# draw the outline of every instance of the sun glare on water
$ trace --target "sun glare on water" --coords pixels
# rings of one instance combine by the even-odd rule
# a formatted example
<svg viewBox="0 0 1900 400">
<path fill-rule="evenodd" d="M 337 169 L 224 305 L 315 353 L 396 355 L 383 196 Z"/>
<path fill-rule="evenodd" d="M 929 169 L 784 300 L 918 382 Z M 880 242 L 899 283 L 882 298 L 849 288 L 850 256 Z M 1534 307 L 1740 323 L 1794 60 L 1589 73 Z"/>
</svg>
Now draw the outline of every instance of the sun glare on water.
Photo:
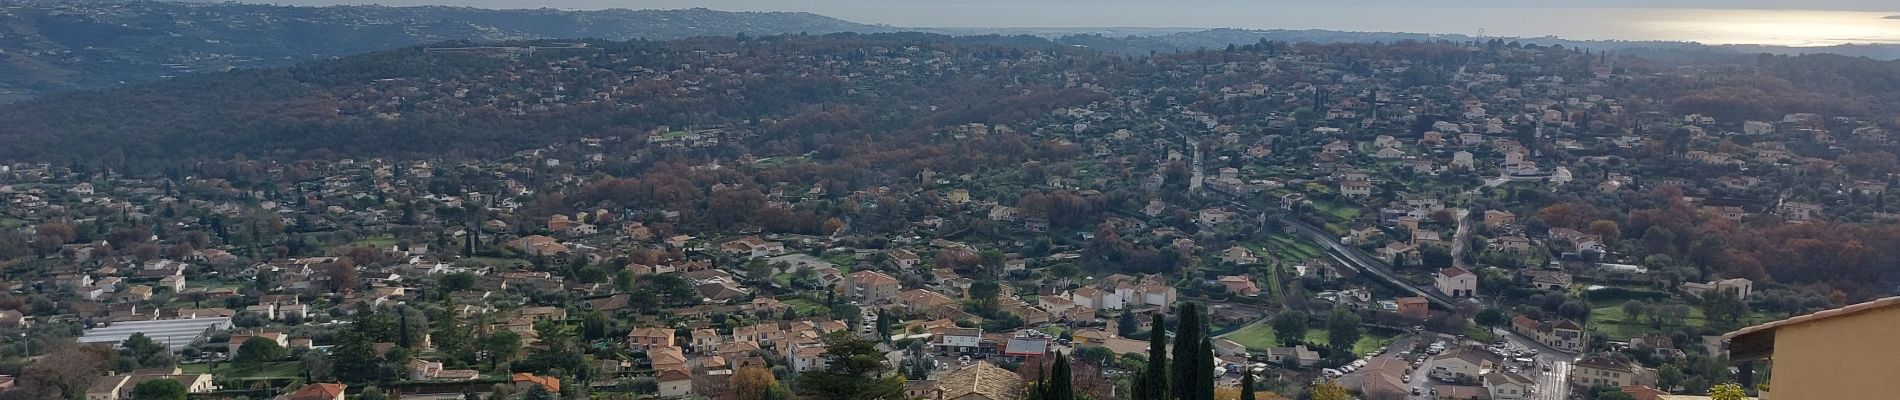
<svg viewBox="0 0 1900 400">
<path fill-rule="evenodd" d="M 1900 43 L 1900 19 L 1887 18 L 1890 13 L 1792 10 L 1656 10 L 1657 15 L 1637 21 L 1632 26 L 1659 37 L 1678 37 L 1710 44 L 1762 44 L 1796 46 L 1821 46 L 1851 43 Z"/>
</svg>

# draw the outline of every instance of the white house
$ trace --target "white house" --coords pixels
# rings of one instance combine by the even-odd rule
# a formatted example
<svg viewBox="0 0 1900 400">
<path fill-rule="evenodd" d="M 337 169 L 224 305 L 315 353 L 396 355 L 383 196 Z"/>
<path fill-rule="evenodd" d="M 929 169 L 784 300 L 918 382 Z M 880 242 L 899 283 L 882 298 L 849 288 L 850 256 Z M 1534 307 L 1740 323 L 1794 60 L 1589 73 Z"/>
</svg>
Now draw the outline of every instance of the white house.
<svg viewBox="0 0 1900 400">
<path fill-rule="evenodd" d="M 1474 381 L 1496 368 L 1501 360 L 1498 356 L 1481 349 L 1469 347 L 1461 347 L 1440 355 L 1433 357 L 1431 375 L 1437 377 L 1462 381 Z"/>
<path fill-rule="evenodd" d="M 1735 294 L 1738 299 L 1747 300 L 1752 291 L 1752 281 L 1744 278 L 1733 278 L 1703 283 L 1691 282 L 1682 284 L 1680 288 L 1685 292 L 1698 296 L 1710 291 L 1727 291 Z"/>
<path fill-rule="evenodd" d="M 689 371 L 675 369 L 659 372 L 656 378 L 658 385 L 658 390 L 660 397 L 671 398 L 679 398 L 688 396 L 693 394 L 692 389 L 692 377 Z"/>
<path fill-rule="evenodd" d="M 1492 400 L 1524 400 L 1529 398 L 1531 390 L 1534 386 L 1534 382 L 1528 378 L 1515 373 L 1495 371 L 1483 376 L 1483 384 L 1489 390 Z"/>
<path fill-rule="evenodd" d="M 1435 286 L 1440 292 L 1453 297 L 1474 297 L 1477 289 L 1477 276 L 1469 271 L 1458 267 L 1450 267 L 1437 272 L 1435 279 Z"/>
<path fill-rule="evenodd" d="M 1124 306 L 1124 299 L 1119 293 L 1115 292 L 1105 291 L 1090 287 L 1083 287 L 1075 290 L 1070 294 L 1071 300 L 1077 304 L 1085 305 L 1098 310 L 1121 310 Z"/>
</svg>

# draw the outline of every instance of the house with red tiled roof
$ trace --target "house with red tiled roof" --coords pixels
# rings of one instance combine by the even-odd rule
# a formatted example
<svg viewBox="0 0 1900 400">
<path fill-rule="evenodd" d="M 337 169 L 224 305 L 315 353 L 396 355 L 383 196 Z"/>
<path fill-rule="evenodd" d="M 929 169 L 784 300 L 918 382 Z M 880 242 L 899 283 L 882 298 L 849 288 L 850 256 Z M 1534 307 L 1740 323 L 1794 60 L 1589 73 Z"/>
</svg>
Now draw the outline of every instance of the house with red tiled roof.
<svg viewBox="0 0 1900 400">
<path fill-rule="evenodd" d="M 1563 319 L 1552 321 L 1539 321 L 1520 315 L 1513 319 L 1511 327 L 1512 331 L 1533 339 L 1548 346 L 1561 350 L 1573 352 L 1580 351 L 1584 348 L 1585 338 L 1579 325 L 1574 322 Z"/>
<path fill-rule="evenodd" d="M 539 376 L 531 373 L 516 373 L 510 376 L 511 382 L 516 386 L 518 390 L 526 390 L 532 385 L 537 385 L 551 393 L 560 393 L 561 382 L 559 378 Z"/>
<path fill-rule="evenodd" d="M 1220 276 L 1217 282 L 1226 288 L 1229 293 L 1245 296 L 1257 296 L 1261 291 L 1250 277 L 1242 275 L 1233 275 L 1231 276 Z"/>
<path fill-rule="evenodd" d="M 1021 376 L 1015 373 L 984 361 L 972 365 L 947 374 L 938 380 L 934 392 L 930 397 L 939 400 L 1020 400 L 1026 386 Z"/>
<path fill-rule="evenodd" d="M 1429 318 L 1429 301 L 1424 297 L 1404 297 L 1395 299 L 1397 306 L 1397 314 L 1402 317 L 1410 319 L 1421 320 Z"/>
<path fill-rule="evenodd" d="M 913 289 L 900 292 L 896 298 L 896 303 L 904 308 L 907 313 L 923 313 L 940 306 L 956 304 L 956 300 L 946 295 L 926 289 Z"/>
<path fill-rule="evenodd" d="M 304 385 L 288 397 L 288 400 L 343 400 L 347 386 L 343 384 L 333 383 L 313 383 Z"/>
<path fill-rule="evenodd" d="M 644 350 L 656 347 L 669 347 L 675 345 L 675 333 L 674 329 L 651 327 L 633 329 L 627 336 L 627 342 L 630 347 Z"/>
<path fill-rule="evenodd" d="M 680 398 L 689 396 L 693 394 L 692 375 L 690 371 L 682 369 L 670 369 L 659 372 L 656 377 L 659 396 L 665 398 Z"/>
<path fill-rule="evenodd" d="M 843 295 L 860 298 L 867 302 L 879 301 L 895 297 L 902 284 L 896 279 L 887 274 L 878 271 L 862 270 L 847 274 L 844 280 L 837 286 L 837 290 Z"/>
<path fill-rule="evenodd" d="M 1455 266 L 1440 270 L 1435 276 L 1435 287 L 1442 293 L 1455 298 L 1474 297 L 1476 293 L 1478 276 L 1469 271 Z"/>
<path fill-rule="evenodd" d="M 784 254 L 785 248 L 782 243 L 770 241 L 754 236 L 750 236 L 728 242 L 721 244 L 721 250 L 731 253 L 751 257 L 766 257 Z"/>
</svg>

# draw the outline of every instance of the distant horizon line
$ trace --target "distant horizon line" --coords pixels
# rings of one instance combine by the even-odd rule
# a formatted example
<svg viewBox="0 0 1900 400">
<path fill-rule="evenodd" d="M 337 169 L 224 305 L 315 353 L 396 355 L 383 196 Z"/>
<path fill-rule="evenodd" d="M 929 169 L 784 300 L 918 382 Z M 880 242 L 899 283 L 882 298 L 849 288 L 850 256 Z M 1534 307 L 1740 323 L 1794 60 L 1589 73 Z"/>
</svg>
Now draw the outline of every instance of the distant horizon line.
<svg viewBox="0 0 1900 400">
<path fill-rule="evenodd" d="M 1469 32 L 1457 32 L 1418 26 L 1383 29 L 1348 26 L 1318 26 L 1310 27 L 1217 25 L 1175 24 L 1164 26 L 1123 25 L 1110 20 L 1108 24 L 1096 25 L 1084 21 L 1072 24 L 966 24 L 946 21 L 942 24 L 909 22 L 881 22 L 812 9 L 798 10 L 740 7 L 729 8 L 716 5 L 698 5 L 675 7 L 659 4 L 647 8 L 554 6 L 522 7 L 518 4 L 444 4 L 436 0 L 420 0 L 423 4 L 386 4 L 374 1 L 357 2 L 321 0 L 291 1 L 156 0 L 200 4 L 239 3 L 291 7 L 386 7 L 390 8 L 441 7 L 496 11 L 523 11 L 546 10 L 558 12 L 577 12 L 703 11 L 744 13 L 783 13 L 812 15 L 854 24 L 898 30 L 938 33 L 949 31 L 1000 31 L 991 33 L 1007 33 L 1011 31 L 1027 31 L 1046 35 L 1063 34 L 1109 33 L 1115 31 L 1147 31 L 1161 34 L 1230 29 L 1248 31 L 1303 31 L 1378 34 L 1404 34 L 1434 36 L 1456 36 L 1469 38 L 1550 39 L 1581 42 L 1694 44 L 1709 46 L 1760 46 L 1790 48 L 1822 48 L 1848 46 L 1900 46 L 1900 41 L 1884 38 L 1816 37 L 1814 41 L 1802 42 L 1775 41 L 1737 42 L 1712 41 L 1694 37 L 1618 37 L 1614 34 L 1602 35 L 1583 32 L 1501 32 L 1491 35 Z M 1806 12 L 1884 14 L 1888 12 L 1827 9 L 1767 8 L 1652 7 L 1637 6 L 1585 7 L 1566 5 L 1527 5 L 1523 6 L 1473 6 L 1468 8 L 1498 10 L 1646 10 L 1686 12 Z M 1900 13 L 1866 18 L 1873 21 L 1900 21 Z M 1314 9 L 1354 9 L 1362 6 L 1342 5 L 1305 6 Z M 1900 22 L 1894 28 L 1900 31 Z M 785 6 L 776 4 L 764 7 Z"/>
</svg>

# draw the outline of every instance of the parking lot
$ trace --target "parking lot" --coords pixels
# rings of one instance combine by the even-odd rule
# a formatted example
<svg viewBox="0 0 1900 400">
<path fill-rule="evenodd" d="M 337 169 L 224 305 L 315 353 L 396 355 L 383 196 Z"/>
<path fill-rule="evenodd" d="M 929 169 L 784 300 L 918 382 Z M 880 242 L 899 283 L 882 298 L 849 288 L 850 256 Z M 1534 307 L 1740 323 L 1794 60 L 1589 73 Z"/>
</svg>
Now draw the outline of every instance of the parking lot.
<svg viewBox="0 0 1900 400">
<path fill-rule="evenodd" d="M 1461 385 L 1448 377 L 1434 377 L 1432 373 L 1434 369 L 1432 358 L 1460 345 L 1481 346 L 1502 358 L 1503 362 L 1498 368 L 1503 371 L 1517 373 L 1537 381 L 1539 388 L 1534 398 L 1542 400 L 1560 400 L 1565 392 L 1561 390 L 1541 390 L 1549 384 L 1561 388 L 1564 379 L 1558 374 L 1544 371 L 1544 367 L 1553 364 L 1545 361 L 1546 355 L 1543 351 L 1508 341 L 1490 344 L 1441 335 L 1426 334 L 1414 337 L 1404 342 L 1408 347 L 1393 347 L 1390 351 L 1399 351 L 1399 356 L 1414 367 L 1404 381 L 1412 391 L 1411 399 L 1434 399 L 1438 388 L 1442 386 Z M 1555 378 L 1546 379 L 1547 375 Z"/>
</svg>

